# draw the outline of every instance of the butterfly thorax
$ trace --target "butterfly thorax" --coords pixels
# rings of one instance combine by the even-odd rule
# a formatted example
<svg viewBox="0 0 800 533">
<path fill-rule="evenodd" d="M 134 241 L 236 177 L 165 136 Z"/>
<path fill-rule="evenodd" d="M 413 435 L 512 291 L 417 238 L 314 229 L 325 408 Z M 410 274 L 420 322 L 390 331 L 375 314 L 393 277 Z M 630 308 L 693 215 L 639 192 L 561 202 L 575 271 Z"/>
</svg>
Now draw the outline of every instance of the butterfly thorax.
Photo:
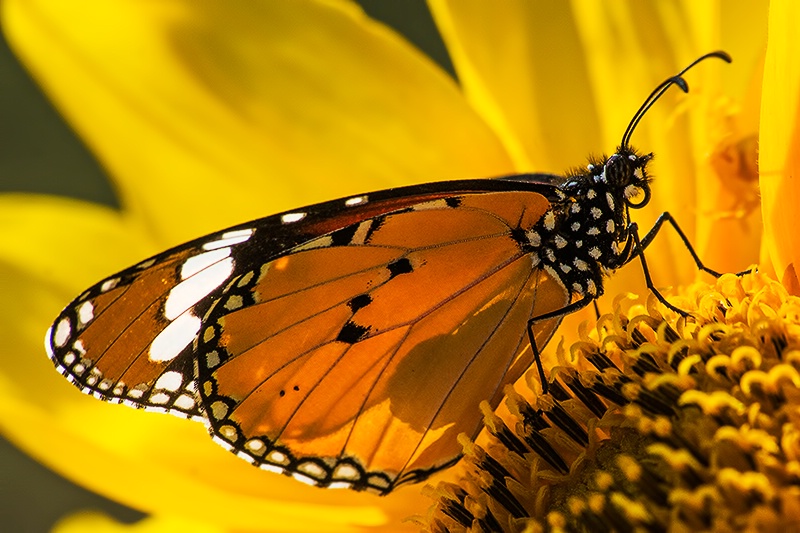
<svg viewBox="0 0 800 533">
<path fill-rule="evenodd" d="M 526 233 L 535 266 L 541 265 L 573 295 L 597 297 L 603 293 L 603 278 L 629 261 L 632 256 L 633 244 L 629 226 L 631 221 L 628 209 L 642 207 L 649 199 L 649 181 L 645 168 L 652 155 L 638 155 L 629 148 L 621 147 L 616 154 L 590 163 L 585 170 L 570 172 L 556 190 L 549 211 Z"/>
</svg>

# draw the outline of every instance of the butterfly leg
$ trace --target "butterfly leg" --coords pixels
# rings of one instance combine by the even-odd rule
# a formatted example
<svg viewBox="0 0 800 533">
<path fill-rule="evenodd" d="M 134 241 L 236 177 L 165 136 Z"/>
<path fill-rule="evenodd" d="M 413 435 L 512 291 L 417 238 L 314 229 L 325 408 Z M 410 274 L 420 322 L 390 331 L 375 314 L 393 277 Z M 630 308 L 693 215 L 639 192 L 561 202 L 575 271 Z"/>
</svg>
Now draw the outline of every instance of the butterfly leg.
<svg viewBox="0 0 800 533">
<path fill-rule="evenodd" d="M 633 246 L 629 257 L 639 255 L 648 289 L 655 295 L 658 300 L 668 308 L 683 316 L 688 316 L 689 313 L 669 303 L 659 291 L 654 287 L 646 261 L 644 251 L 653 241 L 665 222 L 668 222 L 678 235 L 689 252 L 699 270 L 709 274 L 718 279 L 722 274 L 705 266 L 686 235 L 682 230 L 672 215 L 668 212 L 663 212 L 658 218 L 652 228 L 640 239 L 637 223 L 632 222 L 628 229 L 633 241 Z M 746 270 L 735 273 L 738 277 L 751 271 Z"/>
<path fill-rule="evenodd" d="M 560 319 L 567 315 L 577 311 L 585 307 L 595 300 L 595 297 L 587 295 L 583 298 L 568 305 L 554 311 L 533 317 L 527 321 L 527 331 L 535 362 L 538 369 L 543 394 L 548 393 L 548 382 L 544 372 L 539 350 L 536 343 L 535 334 L 533 327 L 535 323 L 551 319 Z"/>
</svg>

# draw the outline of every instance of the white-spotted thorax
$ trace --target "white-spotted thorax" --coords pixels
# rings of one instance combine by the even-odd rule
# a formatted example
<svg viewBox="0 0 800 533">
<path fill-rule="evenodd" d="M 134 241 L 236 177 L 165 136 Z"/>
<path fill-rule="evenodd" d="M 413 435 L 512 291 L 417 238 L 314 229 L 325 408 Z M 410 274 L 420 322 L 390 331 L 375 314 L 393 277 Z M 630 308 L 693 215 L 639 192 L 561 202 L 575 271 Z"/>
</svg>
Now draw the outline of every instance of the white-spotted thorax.
<svg viewBox="0 0 800 533">
<path fill-rule="evenodd" d="M 556 197 L 551 202 L 551 208 L 528 233 L 532 252 L 551 276 L 560 281 L 572 295 L 597 297 L 602 294 L 602 278 L 631 260 L 635 244 L 629 228 L 631 222 L 629 210 L 643 207 L 651 199 L 647 165 L 653 154 L 641 155 L 628 146 L 621 146 L 613 155 L 592 161 L 586 168 L 570 171 L 556 190 Z"/>
</svg>

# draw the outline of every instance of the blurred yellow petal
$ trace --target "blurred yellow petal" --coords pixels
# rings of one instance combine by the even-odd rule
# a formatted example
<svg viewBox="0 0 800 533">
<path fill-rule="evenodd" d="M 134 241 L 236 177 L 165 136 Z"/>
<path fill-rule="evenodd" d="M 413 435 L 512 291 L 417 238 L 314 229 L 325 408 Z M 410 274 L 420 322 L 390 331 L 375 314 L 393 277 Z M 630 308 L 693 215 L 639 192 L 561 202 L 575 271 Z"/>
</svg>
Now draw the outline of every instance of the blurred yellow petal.
<svg viewBox="0 0 800 533">
<path fill-rule="evenodd" d="M 145 518 L 134 524 L 126 524 L 120 523 L 101 513 L 93 511 L 87 511 L 73 514 L 62 519 L 52 528 L 52 533 L 84 533 L 88 531 L 95 533 L 172 533 L 190 531 L 194 533 L 225 533 L 226 530 L 206 523 L 172 517 L 159 516 Z"/>
<path fill-rule="evenodd" d="M 798 238 L 797 207 L 800 203 L 800 86 L 800 42 L 797 37 L 800 31 L 800 5 L 790 0 L 775 0 L 770 6 L 768 43 L 764 71 L 759 146 L 759 166 L 763 213 L 767 250 L 777 276 L 793 294 L 800 294 L 800 282 L 797 277 L 800 266 L 800 238 Z"/>
<path fill-rule="evenodd" d="M 451 55 L 466 96 L 503 140 L 514 158 L 517 171 L 561 172 L 567 168 L 583 162 L 589 150 L 600 146 L 592 99 L 585 73 L 585 53 L 577 36 L 573 15 L 567 2 L 531 2 L 523 0 L 495 3 L 479 1 L 429 0 L 430 7 Z"/>
<path fill-rule="evenodd" d="M 163 243 L 174 244 L 222 227 L 292 207 L 347 194 L 418 181 L 504 173 L 512 169 L 502 145 L 464 99 L 451 79 L 401 38 L 347 2 L 301 0 L 294 2 L 233 2 L 174 0 L 156 2 L 85 0 L 66 3 L 52 0 L 9 0 L 2 3 L 5 30 L 10 43 L 58 107 L 113 176 L 125 207 L 146 222 Z"/>
</svg>

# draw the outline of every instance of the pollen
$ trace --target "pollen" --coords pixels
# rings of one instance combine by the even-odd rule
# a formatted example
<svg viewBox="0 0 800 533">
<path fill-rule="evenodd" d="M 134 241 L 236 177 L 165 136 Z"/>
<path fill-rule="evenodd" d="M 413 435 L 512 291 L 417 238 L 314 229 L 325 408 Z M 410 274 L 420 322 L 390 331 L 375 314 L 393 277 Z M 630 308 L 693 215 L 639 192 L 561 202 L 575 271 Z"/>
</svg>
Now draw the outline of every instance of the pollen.
<svg viewBox="0 0 800 533">
<path fill-rule="evenodd" d="M 761 274 L 748 274 L 740 278 L 726 273 L 713 284 L 695 284 L 669 300 L 692 315 L 687 319 L 662 306 L 651 294 L 643 304 L 618 296 L 611 312 L 600 317 L 595 325 L 579 329 L 580 340 L 566 349 L 560 346 L 547 364 L 550 393 L 542 394 L 536 367 L 525 374 L 526 387 L 506 387 L 507 409 L 496 412 L 485 401 L 481 406 L 488 437 L 475 443 L 463 434 L 460 440 L 465 454 L 456 481 L 442 481 L 427 493 L 437 501 L 429 516 L 416 521 L 429 531 L 577 531 L 624 530 L 628 531 L 753 530 L 790 531 L 800 522 L 799 496 L 800 458 L 800 298 L 789 295 L 783 286 Z"/>
</svg>

